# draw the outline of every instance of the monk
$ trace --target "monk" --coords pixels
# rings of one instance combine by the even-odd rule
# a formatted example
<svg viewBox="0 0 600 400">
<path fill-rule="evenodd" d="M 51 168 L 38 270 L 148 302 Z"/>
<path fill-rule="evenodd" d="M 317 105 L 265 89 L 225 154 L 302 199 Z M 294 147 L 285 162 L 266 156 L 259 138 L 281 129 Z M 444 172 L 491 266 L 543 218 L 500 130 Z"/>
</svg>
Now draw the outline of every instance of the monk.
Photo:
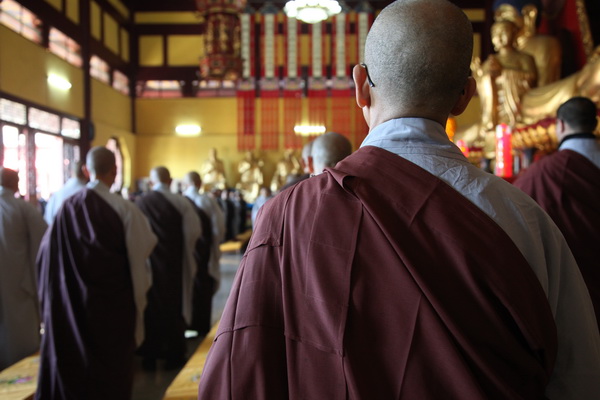
<svg viewBox="0 0 600 400">
<path fill-rule="evenodd" d="M 39 292 L 43 330 L 41 345 L 40 369 L 36 399 L 131 399 L 134 349 L 143 339 L 143 316 L 150 279 L 146 261 L 157 241 L 146 218 L 131 202 L 109 192 L 117 173 L 114 154 L 104 147 L 96 147 L 87 152 L 86 169 L 90 181 L 87 187 L 66 199 L 43 239 L 38 256 L 39 280 Z"/>
<path fill-rule="evenodd" d="M 169 170 L 163 166 L 152 168 L 150 175 L 152 190 L 136 200 L 136 203 L 149 220 L 153 231 L 158 238 L 158 244 L 150 256 L 150 263 L 152 271 L 153 283 L 148 295 L 148 306 L 145 313 L 145 340 L 138 352 L 143 358 L 142 365 L 145 370 L 155 370 L 157 359 L 165 359 L 164 367 L 168 370 L 179 368 L 184 364 L 186 351 L 185 328 L 191 323 L 193 286 L 197 268 L 194 252 L 197 240 L 201 237 L 201 224 L 197 212 L 189 201 L 182 196 L 172 193 L 170 187 L 172 181 Z"/>
<path fill-rule="evenodd" d="M 184 184 L 187 186 L 183 193 L 194 205 L 202 224 L 202 234 L 196 245 L 194 254 L 198 267 L 194 283 L 192 318 L 190 329 L 197 331 L 200 336 L 205 336 L 212 327 L 212 299 L 219 286 L 220 278 L 220 262 L 221 252 L 219 246 L 221 240 L 224 235 L 224 219 L 223 214 L 215 199 L 205 193 L 198 193 L 203 184 L 197 171 L 190 171 L 185 175 Z"/>
<path fill-rule="evenodd" d="M 47 227 L 40 212 L 31 204 L 14 196 L 18 193 L 18 172 L 8 168 L 0 167 L 0 307 L 0 371 L 38 351 L 40 341 L 39 328 L 40 322 L 37 291 L 36 255 L 42 238 Z"/>
<path fill-rule="evenodd" d="M 600 271 L 598 267 L 600 260 L 600 210 L 598 206 L 600 202 L 600 140 L 593 133 L 597 125 L 597 107 L 590 99 L 583 97 L 574 97 L 562 104 L 557 112 L 556 129 L 557 138 L 560 142 L 558 151 L 537 161 L 513 183 L 535 199 L 553 219 L 561 230 L 569 244 L 588 287 L 595 309 L 597 321 L 600 321 Z"/>
<path fill-rule="evenodd" d="M 314 141 L 311 152 L 311 173 L 316 174 L 321 174 L 326 167 L 333 167 L 340 161 L 352 153 L 352 146 L 349 140 L 344 136 L 335 132 L 328 132 L 316 138 Z"/>
<path fill-rule="evenodd" d="M 600 392 L 600 339 L 590 298 L 571 252 L 556 225 L 533 200 L 510 184 L 471 165 L 444 132 L 447 116 L 463 113 L 476 88 L 469 72 L 472 49 L 472 26 L 465 14 L 448 0 L 405 0 L 392 3 L 379 14 L 366 38 L 364 64 L 353 67 L 356 99 L 371 130 L 360 149 L 335 166 L 278 194 L 259 211 L 256 228 L 242 260 L 199 384 L 199 399 L 512 399 L 521 398 L 594 399 Z"/>
</svg>

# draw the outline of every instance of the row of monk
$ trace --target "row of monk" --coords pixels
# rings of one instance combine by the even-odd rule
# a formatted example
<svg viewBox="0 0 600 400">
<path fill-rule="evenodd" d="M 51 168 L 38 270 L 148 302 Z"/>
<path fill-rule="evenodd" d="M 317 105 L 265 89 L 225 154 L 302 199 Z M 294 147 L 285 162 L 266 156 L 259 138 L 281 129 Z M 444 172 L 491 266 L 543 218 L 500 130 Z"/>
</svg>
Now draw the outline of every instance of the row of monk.
<svg viewBox="0 0 600 400">
<path fill-rule="evenodd" d="M 212 297 L 219 285 L 220 244 L 225 236 L 225 216 L 216 198 L 198 193 L 202 182 L 197 172 L 186 174 L 187 187 L 184 196 L 170 192 L 171 177 L 166 167 L 156 167 L 151 172 L 152 189 L 132 202 L 108 191 L 116 176 L 115 154 L 104 147 L 95 147 L 88 152 L 83 172 L 89 183 L 81 182 L 74 178 L 52 197 L 46 209 L 47 225 L 38 209 L 14 195 L 18 192 L 18 173 L 1 167 L 0 178 L 2 281 L 2 319 L 0 351 L 0 370 L 39 350 L 41 354 L 37 398 L 124 399 L 131 397 L 134 350 L 143 357 L 143 368 L 155 370 L 157 359 L 165 359 L 165 368 L 171 369 L 183 366 L 186 348 L 184 332 L 187 327 L 205 335 L 211 328 Z"/>
<path fill-rule="evenodd" d="M 0 353 L 2 369 L 39 349 L 41 325 L 41 363 L 37 397 L 64 398 L 74 393 L 76 398 L 90 398 L 92 392 L 99 398 L 127 398 L 131 393 L 133 350 L 143 358 L 142 367 L 154 371 L 158 359 L 165 359 L 165 369 L 182 367 L 186 348 L 184 331 L 187 327 L 204 336 L 210 329 L 212 297 L 220 283 L 220 243 L 233 238 L 245 228 L 247 206 L 238 190 L 224 190 L 222 197 L 212 193 L 199 193 L 203 181 L 195 170 L 185 175 L 182 193 L 172 193 L 172 180 L 167 167 L 155 167 L 150 173 L 150 190 L 127 200 L 108 191 L 116 176 L 115 154 L 102 146 L 89 151 L 85 165 L 77 165 L 71 178 L 62 189 L 52 195 L 43 214 L 28 203 L 15 197 L 18 192 L 18 173 L 2 167 L 1 173 L 3 239 L 10 239 L 6 253 L 6 268 L 2 286 L 3 304 L 11 304 L 3 313 L 3 340 Z M 351 143 L 342 135 L 329 132 L 305 147 L 306 172 L 323 171 L 351 153 Z M 271 197 L 263 196 L 254 213 Z M 236 198 L 228 198 L 227 193 L 233 193 Z"/>
</svg>

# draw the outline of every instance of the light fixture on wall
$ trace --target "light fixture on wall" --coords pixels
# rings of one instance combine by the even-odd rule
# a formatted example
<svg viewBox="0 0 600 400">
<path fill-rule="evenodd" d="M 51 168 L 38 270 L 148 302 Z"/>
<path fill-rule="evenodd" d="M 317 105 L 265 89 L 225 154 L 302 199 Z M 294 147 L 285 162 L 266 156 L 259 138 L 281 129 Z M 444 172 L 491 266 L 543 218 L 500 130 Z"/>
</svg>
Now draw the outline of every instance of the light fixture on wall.
<svg viewBox="0 0 600 400">
<path fill-rule="evenodd" d="M 301 21 L 311 24 L 317 23 L 325 20 L 334 15 L 340 13 L 342 9 L 338 1 L 334 0 L 290 0 L 285 5 L 284 10 L 287 16 L 291 18 L 295 18 Z"/>
<path fill-rule="evenodd" d="M 47 81 L 51 86 L 60 90 L 66 91 L 70 89 L 73 85 L 67 80 L 66 79 L 54 74 L 49 74 L 47 78 Z"/>
<path fill-rule="evenodd" d="M 180 136 L 190 137 L 194 136 L 198 136 L 201 132 L 201 128 L 199 125 L 191 124 L 185 124 L 181 125 L 178 125 L 175 130 L 177 135 Z"/>
<path fill-rule="evenodd" d="M 311 136 L 323 134 L 326 132 L 326 127 L 321 125 L 316 126 L 306 125 L 295 125 L 294 130 L 295 134 L 301 136 Z"/>
</svg>

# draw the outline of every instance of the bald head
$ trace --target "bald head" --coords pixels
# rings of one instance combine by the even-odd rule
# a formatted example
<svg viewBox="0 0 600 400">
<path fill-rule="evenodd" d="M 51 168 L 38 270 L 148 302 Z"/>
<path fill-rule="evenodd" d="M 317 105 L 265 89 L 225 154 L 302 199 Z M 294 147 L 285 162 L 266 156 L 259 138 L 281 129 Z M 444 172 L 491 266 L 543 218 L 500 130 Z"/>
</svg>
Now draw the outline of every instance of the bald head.
<svg viewBox="0 0 600 400">
<path fill-rule="evenodd" d="M 154 184 L 159 183 L 161 183 L 169 185 L 171 184 L 171 178 L 169 170 L 165 167 L 163 166 L 159 166 L 154 168 L 153 168 L 150 173 L 150 179 Z"/>
<path fill-rule="evenodd" d="M 374 86 L 371 94 L 374 107 L 384 108 L 393 118 L 405 116 L 430 118 L 432 114 L 448 116 L 464 89 L 469 75 L 473 44 L 471 23 L 461 9 L 446 0 L 398 0 L 388 6 L 379 14 L 367 36 L 364 59 Z"/>
<path fill-rule="evenodd" d="M 110 187 L 113 183 L 116 176 L 116 164 L 113 152 L 102 146 L 98 146 L 91 149 L 88 153 L 86 159 L 86 168 L 92 181 L 97 180 L 101 181 Z"/>
<path fill-rule="evenodd" d="M 188 186 L 192 186 L 192 185 L 197 189 L 201 188 L 202 182 L 201 178 L 198 172 L 194 171 L 189 171 L 185 176 L 185 182 Z"/>
<path fill-rule="evenodd" d="M 15 192 L 18 192 L 18 180 L 19 182 L 18 174 L 16 171 L 4 167 L 0 167 L 0 187 L 6 188 Z"/>
<path fill-rule="evenodd" d="M 311 154 L 313 159 L 314 173 L 318 174 L 322 172 L 325 167 L 332 167 L 340 161 L 352 153 L 352 147 L 350 142 L 346 137 L 335 132 L 328 132 L 314 140 Z"/>
</svg>

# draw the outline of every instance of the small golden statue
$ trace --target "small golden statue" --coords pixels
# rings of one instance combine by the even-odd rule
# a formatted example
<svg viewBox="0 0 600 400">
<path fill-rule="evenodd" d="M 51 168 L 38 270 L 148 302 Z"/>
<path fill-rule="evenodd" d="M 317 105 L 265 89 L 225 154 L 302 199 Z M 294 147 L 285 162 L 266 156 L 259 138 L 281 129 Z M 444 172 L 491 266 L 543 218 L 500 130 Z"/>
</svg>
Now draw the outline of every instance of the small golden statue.
<svg viewBox="0 0 600 400">
<path fill-rule="evenodd" d="M 254 203 L 259 194 L 261 188 L 263 184 L 263 170 L 264 162 L 261 160 L 256 158 L 253 152 L 248 151 L 244 159 L 239 162 L 238 167 L 238 171 L 240 175 L 240 179 L 236 186 L 239 190 L 243 191 L 244 197 L 249 203 Z"/>
<path fill-rule="evenodd" d="M 520 12 L 513 6 L 508 4 L 502 4 L 497 9 L 494 15 L 495 22 L 504 21 L 511 21 L 517 28 L 517 32 L 515 36 L 515 48 L 534 57 L 538 75 L 537 86 L 542 86 L 557 81 L 560 77 L 561 72 L 562 52 L 561 46 L 559 40 L 553 36 L 541 34 L 537 32 L 536 22 L 538 15 L 538 10 L 536 6 L 532 4 L 525 5 Z"/>
<path fill-rule="evenodd" d="M 277 192 L 282 186 L 286 184 L 289 175 L 296 175 L 300 173 L 301 169 L 301 165 L 299 161 L 296 157 L 293 149 L 287 149 L 284 154 L 284 156 L 277 164 L 275 172 L 271 182 L 270 188 L 273 193 Z"/>
<path fill-rule="evenodd" d="M 503 123 L 513 126 L 522 119 L 520 108 L 522 95 L 537 85 L 537 72 L 535 61 L 531 55 L 521 52 L 514 47 L 514 42 L 517 31 L 516 25 L 509 21 L 503 20 L 493 23 L 491 30 L 492 42 L 497 53 L 489 56 L 483 64 L 479 58 L 475 58 L 471 66 L 477 85 L 482 111 L 480 134 L 483 139 L 493 133 L 497 125 Z"/>
<path fill-rule="evenodd" d="M 212 148 L 209 152 L 209 159 L 204 162 L 200 172 L 203 183 L 202 187 L 204 192 L 208 192 L 214 188 L 222 190 L 226 188 L 226 182 L 224 165 L 223 161 L 218 158 L 216 149 Z"/>
</svg>

